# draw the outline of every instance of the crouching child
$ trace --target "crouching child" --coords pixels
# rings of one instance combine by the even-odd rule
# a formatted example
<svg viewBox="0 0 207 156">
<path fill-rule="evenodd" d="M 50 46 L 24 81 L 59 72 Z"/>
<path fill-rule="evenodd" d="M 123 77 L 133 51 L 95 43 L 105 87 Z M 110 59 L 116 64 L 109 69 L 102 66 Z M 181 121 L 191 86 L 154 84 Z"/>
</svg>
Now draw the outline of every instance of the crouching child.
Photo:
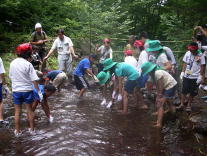
<svg viewBox="0 0 207 156">
<path fill-rule="evenodd" d="M 55 70 L 48 72 L 45 78 L 45 86 L 51 81 L 54 87 L 55 86 L 57 90 L 58 88 L 58 92 L 60 92 L 62 86 L 67 82 L 68 78 L 66 74 L 67 73 L 62 72 L 64 71 L 58 70 Z"/>
<path fill-rule="evenodd" d="M 176 89 L 176 85 L 177 83 L 175 79 L 167 72 L 159 69 L 161 68 L 151 62 L 147 62 L 143 64 L 141 68 L 142 70 L 142 74 L 144 75 L 149 74 L 154 82 L 155 82 L 157 91 L 156 103 L 158 115 L 157 120 L 155 127 L 162 127 L 162 124 L 164 112 L 164 104 L 168 102 L 169 111 L 174 112 L 175 110 L 175 109 L 171 100 L 174 98 Z"/>
<path fill-rule="evenodd" d="M 55 93 L 56 89 L 53 85 L 45 85 L 47 86 L 42 85 L 38 85 L 41 92 L 43 96 L 43 100 L 41 102 L 40 100 L 40 96 L 39 98 L 38 92 L 34 87 L 33 91 L 34 97 L 34 103 L 33 101 L 32 108 L 33 112 L 35 111 L 39 103 L 40 105 L 41 103 L 42 108 L 50 123 L 52 123 L 54 118 L 52 117 L 50 112 L 50 108 L 48 104 L 48 97 L 49 97 L 53 94 Z"/>
</svg>

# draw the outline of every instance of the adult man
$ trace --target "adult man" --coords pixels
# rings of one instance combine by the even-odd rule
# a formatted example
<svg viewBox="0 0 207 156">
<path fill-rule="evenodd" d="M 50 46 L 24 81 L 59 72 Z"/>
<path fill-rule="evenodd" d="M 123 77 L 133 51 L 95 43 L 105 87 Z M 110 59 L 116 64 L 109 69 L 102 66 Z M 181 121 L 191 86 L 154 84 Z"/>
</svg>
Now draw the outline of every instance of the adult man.
<svg viewBox="0 0 207 156">
<path fill-rule="evenodd" d="M 45 56 L 46 52 L 45 46 L 45 42 L 49 41 L 47 40 L 47 36 L 45 32 L 42 29 L 42 27 L 40 23 L 37 23 L 35 26 L 35 30 L 32 34 L 31 36 L 31 40 L 30 42 L 32 45 L 34 50 L 35 49 L 37 50 L 39 55 L 41 59 L 42 61 Z"/>
<path fill-rule="evenodd" d="M 58 54 L 58 62 L 59 70 L 64 71 L 69 75 L 72 75 L 72 55 L 74 58 L 78 58 L 78 57 L 75 53 L 73 48 L 73 44 L 70 38 L 64 35 L 64 31 L 63 29 L 59 29 L 57 32 L 58 36 L 54 42 L 52 46 L 52 47 L 47 55 L 44 59 L 45 60 L 47 60 L 54 51 L 55 50 L 57 50 Z"/>
</svg>

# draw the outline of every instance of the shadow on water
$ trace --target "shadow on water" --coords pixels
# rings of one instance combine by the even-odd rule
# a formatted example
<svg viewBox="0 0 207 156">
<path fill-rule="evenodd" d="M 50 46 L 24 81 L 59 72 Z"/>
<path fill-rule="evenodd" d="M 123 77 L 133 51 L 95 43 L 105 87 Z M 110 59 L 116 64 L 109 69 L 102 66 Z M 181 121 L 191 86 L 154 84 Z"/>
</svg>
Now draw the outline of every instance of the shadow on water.
<svg viewBox="0 0 207 156">
<path fill-rule="evenodd" d="M 49 100 L 53 116 L 54 116 L 54 123 L 49 124 L 40 106 L 36 113 L 38 120 L 36 120 L 36 135 L 29 135 L 26 130 L 26 117 L 24 112 L 22 121 L 23 129 L 23 135 L 17 138 L 14 137 L 13 132 L 14 123 L 13 122 L 13 105 L 5 103 L 6 116 L 11 116 L 5 119 L 10 121 L 11 125 L 9 127 L 0 128 L 0 155 L 13 155 L 30 156 L 35 155 L 39 156 L 44 155 L 56 155 L 60 156 L 71 155 L 93 155 L 97 156 L 108 155 L 147 155 L 151 156 L 156 155 L 200 155 L 202 148 L 206 147 L 206 139 L 202 137 L 203 143 L 199 144 L 195 136 L 191 131 L 187 132 L 180 128 L 178 120 L 167 122 L 161 131 L 152 127 L 152 122 L 155 121 L 155 117 L 151 116 L 151 111 L 146 111 L 140 110 L 134 107 L 130 107 L 130 113 L 125 116 L 117 114 L 115 110 L 110 110 L 103 107 L 100 104 L 102 96 L 98 89 L 88 91 L 83 99 L 78 99 L 75 93 L 76 91 L 73 87 L 69 92 L 66 90 L 62 90 L 61 93 L 57 93 L 52 97 Z"/>
</svg>

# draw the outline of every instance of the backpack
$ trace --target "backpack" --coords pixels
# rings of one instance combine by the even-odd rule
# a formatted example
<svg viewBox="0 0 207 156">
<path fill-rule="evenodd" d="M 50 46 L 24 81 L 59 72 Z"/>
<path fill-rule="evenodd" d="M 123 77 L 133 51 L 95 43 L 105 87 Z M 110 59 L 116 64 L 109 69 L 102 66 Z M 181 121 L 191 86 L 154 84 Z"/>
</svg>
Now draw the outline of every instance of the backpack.
<svg viewBox="0 0 207 156">
<path fill-rule="evenodd" d="M 36 32 L 32 32 L 34 33 L 34 37 L 33 42 L 37 41 L 37 32 L 35 31 Z M 46 39 L 46 35 L 44 31 L 42 31 L 41 33 L 41 37 L 43 34 L 43 38 Z"/>
</svg>

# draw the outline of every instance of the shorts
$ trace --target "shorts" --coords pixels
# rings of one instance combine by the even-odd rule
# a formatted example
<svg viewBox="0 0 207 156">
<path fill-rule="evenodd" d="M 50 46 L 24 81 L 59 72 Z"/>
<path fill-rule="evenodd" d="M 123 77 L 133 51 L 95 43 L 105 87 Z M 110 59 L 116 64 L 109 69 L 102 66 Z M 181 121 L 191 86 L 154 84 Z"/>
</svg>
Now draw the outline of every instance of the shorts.
<svg viewBox="0 0 207 156">
<path fill-rule="evenodd" d="M 165 97 L 163 98 L 170 99 L 171 99 L 175 97 L 176 86 L 173 87 L 167 90 L 164 90 L 163 96 Z"/>
<path fill-rule="evenodd" d="M 137 80 L 128 80 L 125 82 L 124 89 L 127 93 L 132 94 L 134 90 L 134 89 L 137 85 Z"/>
<path fill-rule="evenodd" d="M 53 83 L 53 85 L 57 88 L 61 86 L 65 83 L 66 83 L 68 79 L 67 75 L 63 72 L 62 72 L 58 74 L 55 78 L 52 83 Z"/>
<path fill-rule="evenodd" d="M 196 96 L 198 93 L 198 87 L 197 82 L 196 84 L 197 79 L 191 79 L 183 77 L 182 93 L 182 94 L 187 95 L 185 94 L 190 94 L 192 96 Z"/>
<path fill-rule="evenodd" d="M 15 104 L 19 105 L 24 103 L 28 104 L 32 104 L 34 100 L 34 96 L 33 91 L 28 91 L 30 92 L 13 92 L 13 98 L 14 104 Z"/>
<path fill-rule="evenodd" d="M 2 84 L 1 82 L 0 84 L 0 103 L 2 101 L 3 97 Z"/>
<path fill-rule="evenodd" d="M 149 77 L 148 75 L 141 75 L 137 80 L 137 87 L 140 88 L 144 88 L 147 81 Z"/>
<path fill-rule="evenodd" d="M 85 89 L 89 88 L 89 84 L 88 83 L 83 76 L 80 76 L 74 75 L 74 81 L 77 89 L 80 90 L 84 88 L 87 88 Z"/>
</svg>

